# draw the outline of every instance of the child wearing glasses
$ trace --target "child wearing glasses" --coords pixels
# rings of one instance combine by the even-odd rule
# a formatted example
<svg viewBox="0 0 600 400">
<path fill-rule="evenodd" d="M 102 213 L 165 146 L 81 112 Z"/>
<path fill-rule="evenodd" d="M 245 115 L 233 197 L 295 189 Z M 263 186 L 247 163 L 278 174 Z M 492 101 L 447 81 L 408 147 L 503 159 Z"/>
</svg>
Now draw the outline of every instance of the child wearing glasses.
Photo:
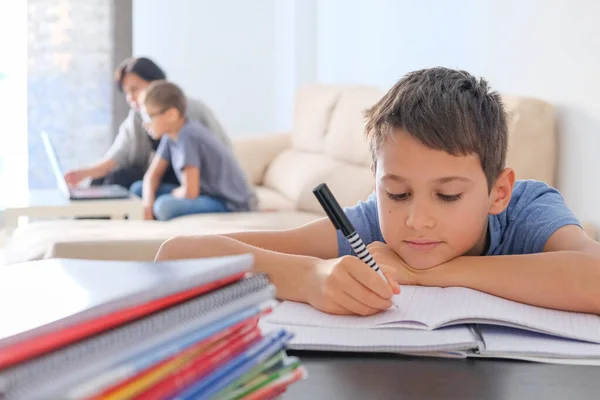
<svg viewBox="0 0 600 400">
<path fill-rule="evenodd" d="M 134 182 L 129 190 L 143 199 L 145 219 L 167 220 L 188 214 L 250 211 L 255 208 L 253 192 L 244 173 L 232 152 L 221 142 L 201 123 L 186 118 L 186 98 L 183 92 L 176 84 L 163 80 L 158 80 L 151 83 L 142 95 L 140 111 L 146 129 L 154 140 L 160 140 L 159 146 L 148 170 L 141 181 Z M 171 164 L 179 181 L 179 185 L 165 183 L 161 183 L 161 178 Z"/>
</svg>

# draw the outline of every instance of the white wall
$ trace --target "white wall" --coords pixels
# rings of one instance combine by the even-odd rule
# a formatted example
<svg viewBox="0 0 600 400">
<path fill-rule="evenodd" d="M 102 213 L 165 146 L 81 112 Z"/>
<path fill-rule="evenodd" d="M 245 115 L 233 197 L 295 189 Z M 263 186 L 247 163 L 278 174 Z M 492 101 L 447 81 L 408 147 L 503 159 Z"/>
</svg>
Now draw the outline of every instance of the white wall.
<svg viewBox="0 0 600 400">
<path fill-rule="evenodd" d="M 202 99 L 213 109 L 231 136 L 260 134 L 289 130 L 292 125 L 294 96 L 299 85 L 316 80 L 316 0 L 133 0 L 133 53 L 138 56 L 144 55 L 152 58 L 167 71 L 168 78 L 181 85 L 188 95 Z"/>
<path fill-rule="evenodd" d="M 316 80 L 326 83 L 353 83 L 372 84 L 387 89 L 407 71 L 440 65 L 464 69 L 487 78 L 496 89 L 506 93 L 535 96 L 553 103 L 557 109 L 561 137 L 558 184 L 567 202 L 580 218 L 600 225 L 600 207 L 596 207 L 600 189 L 596 156 L 600 151 L 600 27 L 600 2 L 593 0 L 420 0 L 169 0 L 134 0 L 133 21 L 134 54 L 153 56 L 167 71 L 171 79 L 180 84 L 192 96 L 205 100 L 218 115 L 232 136 L 254 134 L 289 129 L 292 123 L 293 97 L 298 86 Z"/>
<path fill-rule="evenodd" d="M 275 99 L 274 69 L 275 51 L 274 26 L 275 0 L 245 1 L 241 0 L 134 0 L 133 5 L 133 54 L 152 58 L 166 71 L 169 78 L 181 86 L 188 95 L 205 101 L 217 115 L 232 136 L 260 133 L 273 130 L 275 122 L 273 110 Z"/>
<path fill-rule="evenodd" d="M 600 224 L 600 167 L 600 23 L 600 2 L 593 0 L 455 0 L 451 1 L 433 0 L 323 0 L 318 2 L 317 77 L 325 83 L 366 83 L 388 88 L 405 73 L 412 70 L 440 65 L 464 69 L 488 79 L 494 87 L 502 92 L 539 97 L 553 103 L 557 108 L 561 136 L 558 185 L 568 203 L 580 218 Z"/>
</svg>

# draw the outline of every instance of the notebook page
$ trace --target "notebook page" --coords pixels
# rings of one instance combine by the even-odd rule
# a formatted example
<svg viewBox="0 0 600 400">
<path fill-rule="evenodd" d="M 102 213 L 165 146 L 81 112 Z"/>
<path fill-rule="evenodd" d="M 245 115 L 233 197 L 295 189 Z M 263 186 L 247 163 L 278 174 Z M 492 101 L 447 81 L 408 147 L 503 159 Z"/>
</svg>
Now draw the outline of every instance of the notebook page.
<svg viewBox="0 0 600 400">
<path fill-rule="evenodd" d="M 394 297 L 396 307 L 375 315 L 366 317 L 358 316 L 342 316 L 330 315 L 319 311 L 308 305 L 286 301 L 276 308 L 270 317 L 270 322 L 291 325 L 356 328 L 398 328 L 433 329 L 448 325 L 468 323 L 484 323 L 519 327 L 564 337 L 600 343 L 600 317 L 594 315 L 553 310 L 523 304 L 466 288 L 456 287 L 447 288 L 408 286 L 402 286 L 400 294 Z"/>
<path fill-rule="evenodd" d="M 430 287 L 403 286 L 401 293 L 393 300 L 399 309 L 404 311 L 403 317 L 393 326 L 403 326 L 402 321 L 419 321 L 431 328 L 452 324 L 474 322 L 513 326 L 569 338 L 577 339 L 600 343 L 600 317 L 590 314 L 561 311 L 532 306 L 501 298 L 471 289 L 459 287 L 442 288 Z"/>
<path fill-rule="evenodd" d="M 281 325 L 269 323 L 267 318 L 261 318 L 259 326 L 266 331 L 278 328 L 283 328 L 293 333 L 294 337 L 288 345 L 289 349 L 298 350 L 339 351 L 364 352 L 421 353 L 446 352 L 454 352 L 472 350 L 478 348 L 478 342 L 467 326 L 458 326 L 443 328 L 433 331 L 425 331 L 410 329 L 347 329 L 292 325 Z"/>
<path fill-rule="evenodd" d="M 600 344 L 596 344 L 568 339 L 561 338 L 534 332 L 519 330 L 513 328 L 496 326 L 480 326 L 479 329 L 485 343 L 485 350 L 480 353 L 484 356 L 509 356 L 532 357 L 560 358 L 581 359 L 596 359 L 600 364 Z"/>
<path fill-rule="evenodd" d="M 285 301 L 275 308 L 275 310 L 266 319 L 271 323 L 290 325 L 296 325 L 320 327 L 343 328 L 374 328 L 378 326 L 402 320 L 403 316 L 403 311 L 393 308 L 381 313 L 370 316 L 331 315 L 320 311 L 307 304 L 290 301 Z M 421 329 L 427 328 L 421 325 Z"/>
</svg>

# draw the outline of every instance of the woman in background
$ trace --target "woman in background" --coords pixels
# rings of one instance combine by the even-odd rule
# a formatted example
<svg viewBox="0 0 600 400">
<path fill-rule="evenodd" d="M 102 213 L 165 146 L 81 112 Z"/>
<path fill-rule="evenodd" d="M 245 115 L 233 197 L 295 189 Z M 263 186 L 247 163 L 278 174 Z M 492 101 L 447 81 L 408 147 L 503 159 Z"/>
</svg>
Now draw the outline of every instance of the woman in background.
<svg viewBox="0 0 600 400">
<path fill-rule="evenodd" d="M 133 182 L 143 179 L 158 146 L 158 140 L 154 140 L 144 128 L 140 114 L 140 94 L 154 81 L 166 79 L 166 74 L 158 65 L 148 58 L 139 57 L 124 60 L 115 72 L 115 82 L 119 90 L 124 93 L 127 101 L 131 108 L 127 118 L 121 123 L 117 136 L 102 160 L 85 168 L 66 172 L 65 179 L 70 186 L 75 186 L 85 179 L 92 178 L 92 185 L 107 185 L 114 184 L 129 188 Z M 212 112 L 206 105 L 198 100 L 188 99 L 186 117 L 191 120 L 199 121 L 227 147 L 231 149 L 231 143 L 221 125 Z M 177 184 L 178 180 L 171 167 L 163 176 L 162 182 Z"/>
</svg>

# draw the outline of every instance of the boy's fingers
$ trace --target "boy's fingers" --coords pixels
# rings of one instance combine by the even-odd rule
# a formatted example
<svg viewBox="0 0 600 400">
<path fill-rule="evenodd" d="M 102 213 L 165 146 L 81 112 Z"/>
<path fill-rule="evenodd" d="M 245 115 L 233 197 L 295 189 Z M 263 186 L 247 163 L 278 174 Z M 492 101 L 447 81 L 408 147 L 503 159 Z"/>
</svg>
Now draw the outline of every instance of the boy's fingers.
<svg viewBox="0 0 600 400">
<path fill-rule="evenodd" d="M 400 288 L 398 284 L 392 274 L 388 272 L 383 272 L 384 275 L 388 281 L 392 290 L 395 296 L 396 295 L 400 293 Z"/>
<path fill-rule="evenodd" d="M 348 294 L 341 291 L 337 297 L 336 295 L 335 301 L 339 306 L 350 311 L 352 313 L 364 316 L 375 314 L 381 311 L 381 310 L 374 308 L 368 306 L 360 302 Z"/>
<path fill-rule="evenodd" d="M 381 276 L 362 261 L 354 256 L 352 262 L 348 262 L 347 266 L 347 270 L 352 277 L 372 292 L 376 293 L 381 299 L 388 300 L 393 296 L 393 292 L 390 286 Z"/>
<path fill-rule="evenodd" d="M 384 299 L 356 280 L 350 274 L 346 273 L 340 280 L 341 287 L 340 289 L 354 299 L 368 307 L 380 310 L 388 309 L 392 305 L 390 299 Z"/>
</svg>

